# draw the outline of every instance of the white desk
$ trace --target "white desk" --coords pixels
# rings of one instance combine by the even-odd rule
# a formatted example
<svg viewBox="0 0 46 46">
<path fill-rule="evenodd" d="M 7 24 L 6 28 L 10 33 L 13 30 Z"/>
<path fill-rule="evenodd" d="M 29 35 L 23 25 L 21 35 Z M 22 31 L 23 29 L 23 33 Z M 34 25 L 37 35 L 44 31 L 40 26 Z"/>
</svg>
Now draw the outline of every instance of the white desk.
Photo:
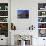
<svg viewBox="0 0 46 46">
<path fill-rule="evenodd" d="M 14 45 L 15 41 L 15 35 L 19 34 L 20 35 L 32 35 L 32 32 L 29 30 L 17 30 L 13 31 L 15 30 L 10 30 L 11 34 L 11 45 Z"/>
</svg>

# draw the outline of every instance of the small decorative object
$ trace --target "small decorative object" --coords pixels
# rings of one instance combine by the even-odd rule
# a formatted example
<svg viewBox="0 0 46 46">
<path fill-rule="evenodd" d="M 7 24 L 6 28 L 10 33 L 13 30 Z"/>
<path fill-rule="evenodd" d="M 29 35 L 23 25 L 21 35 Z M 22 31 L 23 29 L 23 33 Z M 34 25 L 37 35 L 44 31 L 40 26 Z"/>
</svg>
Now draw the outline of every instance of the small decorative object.
<svg viewBox="0 0 46 46">
<path fill-rule="evenodd" d="M 17 18 L 22 18 L 20 19 L 24 18 L 23 19 L 25 18 L 29 18 L 29 10 L 17 10 Z"/>
<path fill-rule="evenodd" d="M 5 6 L 5 10 L 8 10 L 8 6 Z"/>
<path fill-rule="evenodd" d="M 33 25 L 29 27 L 29 30 L 34 30 L 35 27 Z"/>
<path fill-rule="evenodd" d="M 0 5 L 0 9 L 1 11 L 1 7 Z"/>
<path fill-rule="evenodd" d="M 39 29 L 39 37 L 46 37 L 46 29 Z"/>
<path fill-rule="evenodd" d="M 8 23 L 0 23 L 0 35 L 5 35 L 3 36 L 8 37 Z"/>
<path fill-rule="evenodd" d="M 42 12 L 42 15 L 45 15 L 45 12 Z"/>
<path fill-rule="evenodd" d="M 16 25 L 15 27 L 13 23 L 11 23 L 11 30 L 16 30 Z"/>
<path fill-rule="evenodd" d="M 43 40 L 45 40 L 44 38 Z"/>
<path fill-rule="evenodd" d="M 7 19 L 9 18 L 4 18 L 4 20 L 2 21 L 7 22 Z"/>
<path fill-rule="evenodd" d="M 45 8 L 46 4 L 46 3 L 38 3 L 38 10 L 45 10 L 46 6 Z"/>
<path fill-rule="evenodd" d="M 45 8 L 46 10 L 46 5 Z"/>
<path fill-rule="evenodd" d="M 0 17 L 0 22 L 7 22 L 7 19 L 9 18 L 5 17 Z"/>
<path fill-rule="evenodd" d="M 46 28 L 46 24 L 44 23 L 41 24 L 40 22 L 38 25 L 38 28 Z"/>
<path fill-rule="evenodd" d="M 38 17 L 38 22 L 46 22 L 46 17 Z"/>
<path fill-rule="evenodd" d="M 44 8 L 40 8 L 40 10 L 44 10 Z"/>
</svg>

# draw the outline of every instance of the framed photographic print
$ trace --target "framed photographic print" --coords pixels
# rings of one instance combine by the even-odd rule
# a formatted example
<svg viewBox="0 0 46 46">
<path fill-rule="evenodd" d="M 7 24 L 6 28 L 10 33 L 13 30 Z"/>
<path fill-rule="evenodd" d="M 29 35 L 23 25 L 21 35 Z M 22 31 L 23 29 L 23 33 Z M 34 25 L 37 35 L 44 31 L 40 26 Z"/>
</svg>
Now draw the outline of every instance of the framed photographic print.
<svg viewBox="0 0 46 46">
<path fill-rule="evenodd" d="M 28 19 L 29 17 L 29 10 L 17 10 L 17 18 L 22 19 Z"/>
</svg>

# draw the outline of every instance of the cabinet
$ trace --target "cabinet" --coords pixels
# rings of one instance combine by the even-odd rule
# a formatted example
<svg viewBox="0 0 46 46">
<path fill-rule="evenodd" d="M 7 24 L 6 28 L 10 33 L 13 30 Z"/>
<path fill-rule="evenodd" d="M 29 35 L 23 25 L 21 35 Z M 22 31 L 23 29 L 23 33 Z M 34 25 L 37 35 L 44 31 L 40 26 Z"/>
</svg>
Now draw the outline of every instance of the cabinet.
<svg viewBox="0 0 46 46">
<path fill-rule="evenodd" d="M 9 22 L 11 20 L 9 19 L 10 18 L 10 9 L 9 6 L 10 4 L 9 3 L 10 2 L 9 0 L 6 1 L 6 0 L 3 0 L 4 1 L 0 0 L 0 35 L 1 37 L 0 37 L 0 45 L 4 45 L 5 46 L 5 45 L 8 45 L 9 41 L 8 41 L 9 39 L 8 38 L 9 23 L 11 23 Z M 9 2 L 8 1 L 9 1 Z M 8 12 L 9 11 L 9 12 Z"/>
<path fill-rule="evenodd" d="M 6 37 L 3 35 L 1 36 L 0 34 L 0 45 L 8 45 L 8 37 Z"/>
<path fill-rule="evenodd" d="M 46 37 L 46 3 L 38 3 L 38 26 L 39 36 L 42 37 Z"/>
<path fill-rule="evenodd" d="M 0 35 L 5 35 L 5 37 L 8 37 L 8 3 L 0 3 Z"/>
</svg>

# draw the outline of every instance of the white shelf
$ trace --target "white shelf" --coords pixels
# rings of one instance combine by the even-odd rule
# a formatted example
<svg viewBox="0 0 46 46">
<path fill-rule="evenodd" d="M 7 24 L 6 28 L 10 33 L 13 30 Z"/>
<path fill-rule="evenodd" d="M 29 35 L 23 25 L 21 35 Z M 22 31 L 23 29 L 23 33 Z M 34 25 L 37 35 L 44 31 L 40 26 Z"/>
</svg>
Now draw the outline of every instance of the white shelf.
<svg viewBox="0 0 46 46">
<path fill-rule="evenodd" d="M 40 11 L 46 11 L 46 10 L 37 10 Z"/>
<path fill-rule="evenodd" d="M 46 29 L 46 28 L 37 28 L 40 29 Z"/>
<path fill-rule="evenodd" d="M 1 23 L 9 23 L 7 22 L 0 22 Z"/>
<path fill-rule="evenodd" d="M 1 17 L 9 17 L 7 16 L 0 16 Z"/>
<path fill-rule="evenodd" d="M 46 15 L 42 16 L 37 16 L 40 17 L 46 17 Z"/>
<path fill-rule="evenodd" d="M 7 10 L 0 10 L 1 11 L 9 11 Z"/>
<path fill-rule="evenodd" d="M 40 23 L 46 23 L 46 22 L 37 22 Z"/>
<path fill-rule="evenodd" d="M 46 28 L 37 28 L 40 29 L 46 29 Z"/>
</svg>

